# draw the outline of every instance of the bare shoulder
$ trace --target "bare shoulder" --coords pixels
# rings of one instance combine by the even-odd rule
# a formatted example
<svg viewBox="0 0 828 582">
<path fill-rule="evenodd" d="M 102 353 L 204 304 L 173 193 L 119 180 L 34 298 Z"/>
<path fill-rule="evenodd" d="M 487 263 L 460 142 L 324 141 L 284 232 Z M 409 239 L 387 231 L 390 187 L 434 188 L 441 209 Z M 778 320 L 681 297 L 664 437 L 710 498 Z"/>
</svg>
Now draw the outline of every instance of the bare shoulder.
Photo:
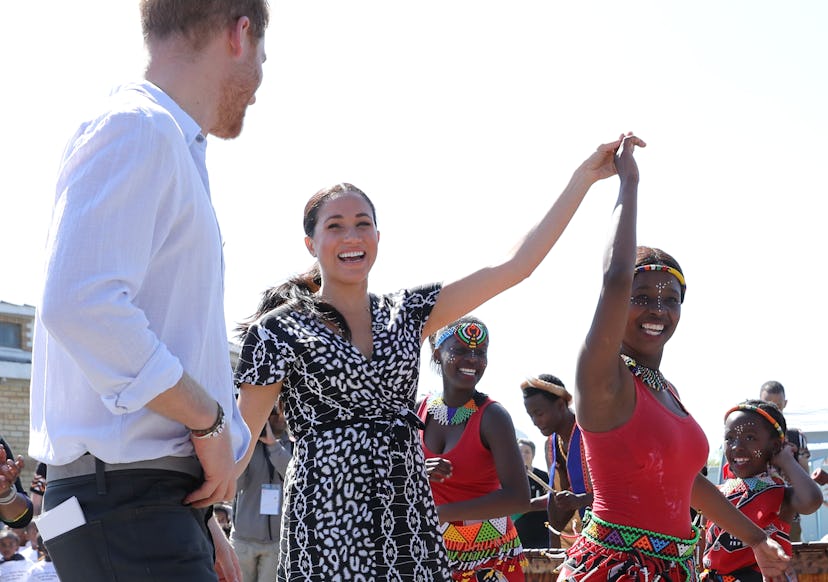
<svg viewBox="0 0 828 582">
<path fill-rule="evenodd" d="M 493 402 L 484 409 L 480 424 L 480 430 L 485 442 L 490 443 L 501 442 L 509 439 L 514 440 L 516 445 L 516 440 L 514 424 L 511 416 L 504 406 L 497 402 Z"/>
</svg>

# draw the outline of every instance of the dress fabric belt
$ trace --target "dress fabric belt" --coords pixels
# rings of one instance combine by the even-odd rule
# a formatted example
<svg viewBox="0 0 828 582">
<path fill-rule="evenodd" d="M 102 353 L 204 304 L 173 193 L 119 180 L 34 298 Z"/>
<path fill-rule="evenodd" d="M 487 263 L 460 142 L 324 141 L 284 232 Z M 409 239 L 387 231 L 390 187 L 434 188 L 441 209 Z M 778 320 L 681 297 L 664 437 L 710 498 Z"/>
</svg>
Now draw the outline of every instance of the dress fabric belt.
<svg viewBox="0 0 828 582">
<path fill-rule="evenodd" d="M 352 418 L 324 420 L 313 425 L 308 431 L 317 432 L 332 430 L 338 428 L 346 428 L 360 424 L 369 424 L 383 434 L 387 440 L 398 449 L 411 439 L 411 431 L 424 430 L 425 425 L 415 412 L 409 409 L 403 409 L 384 416 L 372 416 L 355 414 Z"/>
</svg>

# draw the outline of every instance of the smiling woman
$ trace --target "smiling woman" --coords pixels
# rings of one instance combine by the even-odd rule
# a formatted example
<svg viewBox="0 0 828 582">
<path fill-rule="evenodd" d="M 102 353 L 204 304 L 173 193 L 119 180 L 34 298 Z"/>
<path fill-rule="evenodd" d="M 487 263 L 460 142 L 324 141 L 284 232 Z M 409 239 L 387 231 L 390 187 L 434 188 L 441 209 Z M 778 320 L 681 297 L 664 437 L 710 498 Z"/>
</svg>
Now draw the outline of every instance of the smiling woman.
<svg viewBox="0 0 828 582">
<path fill-rule="evenodd" d="M 783 549 L 745 516 L 737 511 L 701 473 L 707 457 L 707 440 L 700 427 L 683 405 L 675 388 L 659 370 L 663 353 L 679 322 L 685 291 L 685 278 L 676 260 L 659 249 L 636 246 L 639 171 L 632 152 L 644 142 L 629 134 L 616 161 L 621 184 L 615 208 L 602 289 L 591 327 L 578 360 L 575 392 L 576 414 L 585 444 L 594 497 L 591 511 L 586 517 L 580 537 L 568 551 L 558 579 L 573 582 L 587 577 L 593 582 L 622 579 L 641 580 L 664 578 L 676 582 L 695 579 L 694 548 L 699 538 L 699 529 L 691 524 L 691 506 L 702 511 L 709 520 L 747 540 L 765 576 L 782 578 L 786 565 Z"/>
<path fill-rule="evenodd" d="M 305 248 L 317 260 L 312 270 L 266 292 L 255 315 L 240 327 L 244 343 L 236 371 L 240 411 L 254 435 L 259 433 L 278 394 L 284 394 L 286 420 L 297 445 L 285 481 L 285 508 L 278 580 L 324 581 L 346 570 L 359 579 L 427 582 L 450 578 L 445 546 L 438 530 L 438 515 L 429 486 L 418 429 L 423 425 L 414 411 L 422 343 L 426 337 L 528 277 L 551 250 L 593 183 L 614 174 L 613 156 L 621 139 L 599 146 L 575 171 L 569 182 L 540 221 L 531 228 L 503 260 L 445 283 L 431 283 L 381 295 L 368 293 L 368 279 L 377 255 L 379 236 L 374 206 L 364 192 L 346 182 L 318 191 L 306 204 L 304 214 Z M 483 326 L 467 326 L 454 330 L 476 356 L 487 343 Z M 510 442 L 520 477 L 521 503 L 528 500 L 527 484 L 510 420 Z M 480 360 L 453 369 L 457 379 L 480 377 Z M 242 470 L 253 452 L 250 447 L 238 470 Z"/>
<path fill-rule="evenodd" d="M 418 415 L 425 425 L 421 438 L 433 494 L 440 520 L 440 529 L 449 557 L 453 579 L 457 581 L 493 580 L 523 581 L 526 562 L 518 533 L 509 515 L 529 511 L 529 488 L 511 417 L 503 407 L 476 389 L 488 365 L 489 332 L 483 321 L 467 315 L 429 337 L 432 348 L 432 362 L 441 375 L 443 383 L 442 394 L 429 396 L 418 405 Z"/>
<path fill-rule="evenodd" d="M 247 335 L 236 374 L 241 389 L 240 409 L 254 431 L 264 422 L 263 413 L 281 392 L 290 432 L 296 439 L 293 457 L 285 478 L 285 506 L 278 580 L 326 580 L 345 569 L 366 579 L 444 581 L 448 575 L 445 552 L 436 528 L 437 517 L 423 470 L 410 472 L 424 465 L 415 437 L 418 420 L 410 410 L 416 389 L 422 328 L 440 291 L 435 284 L 381 296 L 367 293 L 367 279 L 376 258 L 379 238 L 374 205 L 362 191 L 350 184 L 339 184 L 316 193 L 305 206 L 304 223 L 306 249 L 317 260 L 310 271 L 266 292 L 253 320 L 239 328 Z"/>
</svg>

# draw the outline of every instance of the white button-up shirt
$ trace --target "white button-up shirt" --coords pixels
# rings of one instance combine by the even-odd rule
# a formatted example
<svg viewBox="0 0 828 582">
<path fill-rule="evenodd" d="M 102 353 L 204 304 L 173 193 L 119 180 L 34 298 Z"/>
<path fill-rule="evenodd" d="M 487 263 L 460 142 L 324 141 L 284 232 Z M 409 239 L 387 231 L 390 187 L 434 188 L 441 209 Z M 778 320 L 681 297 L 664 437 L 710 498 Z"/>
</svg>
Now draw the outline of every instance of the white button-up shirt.
<svg viewBox="0 0 828 582">
<path fill-rule="evenodd" d="M 59 173 L 53 215 L 47 243 L 45 283 L 36 316 L 31 389 L 30 455 L 50 465 L 65 464 L 88 452 L 110 464 L 194 454 L 187 428 L 146 408 L 148 402 L 177 383 L 185 370 L 225 409 L 237 459 L 244 455 L 250 436 L 235 403 L 224 313 L 222 240 L 211 200 L 205 160 L 206 141 L 195 121 L 168 96 L 149 82 L 120 87 L 111 97 L 106 111 L 80 127 L 66 148 Z"/>
</svg>

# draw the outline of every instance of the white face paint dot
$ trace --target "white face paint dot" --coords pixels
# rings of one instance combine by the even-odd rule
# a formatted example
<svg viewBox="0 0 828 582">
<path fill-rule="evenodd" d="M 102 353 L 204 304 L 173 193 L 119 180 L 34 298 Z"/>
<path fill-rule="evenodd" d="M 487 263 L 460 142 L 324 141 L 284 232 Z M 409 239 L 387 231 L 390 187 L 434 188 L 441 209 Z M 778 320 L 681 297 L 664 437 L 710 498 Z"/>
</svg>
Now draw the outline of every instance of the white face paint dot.
<svg viewBox="0 0 828 582">
<path fill-rule="evenodd" d="M 663 294 L 664 290 L 669 287 L 666 283 L 661 282 L 656 284 L 657 296 L 656 300 L 658 301 L 656 306 L 658 310 L 664 310 Z"/>
</svg>

